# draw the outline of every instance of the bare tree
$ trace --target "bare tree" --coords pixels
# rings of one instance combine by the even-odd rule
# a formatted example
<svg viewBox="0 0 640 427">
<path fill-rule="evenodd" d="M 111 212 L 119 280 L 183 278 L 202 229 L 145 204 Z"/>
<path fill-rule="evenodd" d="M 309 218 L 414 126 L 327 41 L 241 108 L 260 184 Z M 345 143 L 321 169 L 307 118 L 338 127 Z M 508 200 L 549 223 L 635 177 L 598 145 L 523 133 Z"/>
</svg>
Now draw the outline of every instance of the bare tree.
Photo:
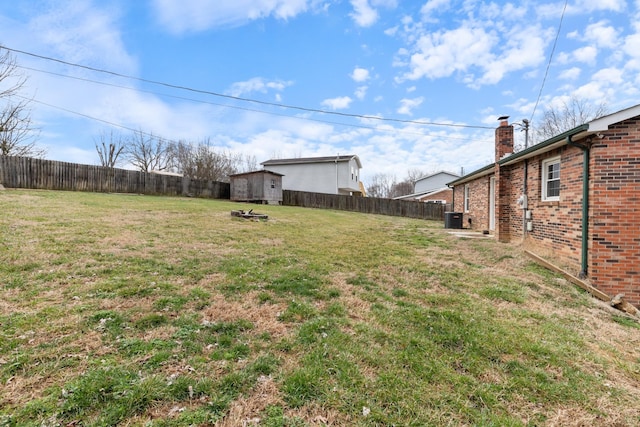
<svg viewBox="0 0 640 427">
<path fill-rule="evenodd" d="M 171 145 L 163 139 L 152 134 L 145 133 L 140 130 L 134 132 L 126 142 L 126 148 L 123 152 L 134 167 L 143 172 L 158 171 L 162 171 L 171 167 L 173 159 L 172 154 Z"/>
<path fill-rule="evenodd" d="M 395 176 L 390 175 L 381 173 L 379 173 L 372 176 L 370 180 L 370 184 L 366 188 L 367 195 L 370 197 L 386 198 L 390 198 L 392 193 L 392 188 L 396 181 Z"/>
<path fill-rule="evenodd" d="M 537 141 L 544 141 L 588 122 L 596 118 L 601 117 L 607 114 L 607 105 L 604 101 L 599 104 L 595 105 L 584 99 L 572 96 L 569 100 L 558 106 L 551 106 L 543 111 L 543 115 L 539 126 L 536 126 L 535 133 L 535 137 Z"/>
<path fill-rule="evenodd" d="M 412 182 L 415 187 L 415 182 L 424 177 L 428 175 L 429 173 L 417 168 L 412 168 L 407 171 L 407 177 L 404 181 Z"/>
<path fill-rule="evenodd" d="M 228 151 L 216 149 L 212 144 L 209 137 L 202 142 L 197 144 L 181 141 L 173 145 L 171 149 L 173 156 L 176 170 L 184 175 L 192 178 L 228 182 L 230 175 L 249 170 L 255 169 L 257 164 L 255 156 L 246 156 Z"/>
<path fill-rule="evenodd" d="M 18 72 L 17 63 L 9 51 L 0 49 L 0 155 L 42 157 L 46 154 L 46 150 L 36 146 L 37 132 L 33 125 L 28 106 L 30 101 L 18 94 L 23 90 L 27 78 Z M 15 98 L 21 98 L 17 102 Z"/>
<path fill-rule="evenodd" d="M 394 182 L 391 187 L 390 193 L 388 197 L 391 198 L 398 197 L 411 194 L 414 192 L 414 182 L 407 179 L 400 182 Z"/>
<path fill-rule="evenodd" d="M 114 135 L 113 130 L 108 133 L 104 132 L 99 136 L 99 141 L 95 141 L 95 145 L 102 167 L 115 168 L 119 161 L 121 156 L 126 149 L 126 145 L 121 135 Z"/>
<path fill-rule="evenodd" d="M 36 157 L 40 158 L 46 156 L 46 149 L 36 146 L 37 132 L 33 127 L 27 101 L 22 101 L 17 103 L 8 103 L 0 112 L 0 155 L 13 156 Z"/>
<path fill-rule="evenodd" d="M 238 171 L 239 173 L 243 172 L 247 172 L 254 171 L 258 169 L 258 164 L 256 156 L 248 154 L 244 156 L 243 167 Z"/>
</svg>

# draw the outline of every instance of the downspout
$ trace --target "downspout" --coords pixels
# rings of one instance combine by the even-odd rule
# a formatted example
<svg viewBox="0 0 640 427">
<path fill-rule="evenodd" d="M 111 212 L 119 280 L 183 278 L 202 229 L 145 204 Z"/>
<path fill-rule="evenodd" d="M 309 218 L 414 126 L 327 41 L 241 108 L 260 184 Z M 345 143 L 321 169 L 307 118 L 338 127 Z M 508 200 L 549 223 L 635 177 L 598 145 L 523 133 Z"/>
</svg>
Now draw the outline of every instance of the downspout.
<svg viewBox="0 0 640 427">
<path fill-rule="evenodd" d="M 581 265 L 580 278 L 584 278 L 587 277 L 588 267 L 588 218 L 589 196 L 589 171 L 590 151 L 587 145 L 580 144 L 573 142 L 570 135 L 566 137 L 568 145 L 580 148 L 583 152 L 583 186 L 582 209 L 582 230 Z"/>
<path fill-rule="evenodd" d="M 455 211 L 455 186 L 452 187 L 448 185 L 452 190 L 452 200 L 451 211 Z"/>
<path fill-rule="evenodd" d="M 527 233 L 527 220 L 526 213 L 528 209 L 527 193 L 528 185 L 528 159 L 524 160 L 523 184 L 523 192 L 524 200 L 527 201 L 523 207 L 523 240 L 526 239 Z"/>
<path fill-rule="evenodd" d="M 335 161 L 336 182 L 336 195 L 339 195 L 339 181 L 338 170 L 338 166 L 339 154 L 338 154 Z"/>
</svg>

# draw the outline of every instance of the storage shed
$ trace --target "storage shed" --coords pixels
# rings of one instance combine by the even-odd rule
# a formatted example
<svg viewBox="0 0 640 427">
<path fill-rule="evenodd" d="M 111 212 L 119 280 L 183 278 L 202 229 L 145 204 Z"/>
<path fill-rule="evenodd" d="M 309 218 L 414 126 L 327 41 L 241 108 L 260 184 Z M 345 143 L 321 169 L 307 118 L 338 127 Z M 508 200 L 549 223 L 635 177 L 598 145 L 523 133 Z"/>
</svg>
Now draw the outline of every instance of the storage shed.
<svg viewBox="0 0 640 427">
<path fill-rule="evenodd" d="M 268 204 L 279 204 L 283 201 L 282 184 L 282 180 L 283 174 L 266 170 L 255 171 L 231 175 L 230 178 L 230 189 L 232 201 Z"/>
</svg>

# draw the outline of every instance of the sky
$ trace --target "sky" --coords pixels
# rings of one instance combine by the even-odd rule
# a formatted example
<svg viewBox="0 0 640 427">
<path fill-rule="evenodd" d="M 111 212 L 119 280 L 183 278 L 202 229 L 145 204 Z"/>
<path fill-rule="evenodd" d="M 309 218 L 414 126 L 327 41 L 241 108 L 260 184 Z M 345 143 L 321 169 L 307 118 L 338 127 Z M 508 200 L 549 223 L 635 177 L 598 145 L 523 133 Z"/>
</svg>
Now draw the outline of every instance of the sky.
<svg viewBox="0 0 640 427">
<path fill-rule="evenodd" d="M 409 172 L 470 172 L 494 161 L 494 132 L 499 116 L 507 115 L 513 123 L 530 120 L 532 135 L 545 110 L 575 97 L 595 105 L 604 102 L 611 113 L 640 103 L 640 0 L 539 0 L 511 2 L 470 0 L 73 0 L 15 0 L 0 2 L 0 45 L 11 50 L 27 81 L 21 95 L 31 99 L 31 117 L 39 131 L 38 144 L 47 150 L 47 159 L 99 165 L 95 143 L 111 132 L 127 136 L 138 130 L 173 141 L 209 142 L 218 150 L 255 157 L 258 164 L 269 159 L 355 154 L 361 159 L 363 183 L 380 173 L 402 181 Z M 516 144 L 523 145 L 524 132 L 516 123 Z"/>
</svg>

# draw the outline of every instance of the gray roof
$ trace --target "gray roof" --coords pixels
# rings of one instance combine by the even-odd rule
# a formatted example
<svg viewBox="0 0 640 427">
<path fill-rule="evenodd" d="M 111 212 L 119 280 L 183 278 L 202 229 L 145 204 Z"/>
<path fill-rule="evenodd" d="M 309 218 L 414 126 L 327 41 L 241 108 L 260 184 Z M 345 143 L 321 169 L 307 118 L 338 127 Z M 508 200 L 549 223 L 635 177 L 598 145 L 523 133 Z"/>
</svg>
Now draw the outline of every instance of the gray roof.
<svg viewBox="0 0 640 427">
<path fill-rule="evenodd" d="M 335 156 L 314 157 L 302 158 L 276 159 L 271 159 L 261 163 L 262 166 L 283 165 L 300 164 L 323 163 L 346 162 L 355 159 L 357 163 L 359 168 L 363 168 L 357 155 L 337 155 Z"/>
<path fill-rule="evenodd" d="M 283 174 L 265 169 L 266 170 L 260 170 L 245 172 L 228 175 L 231 177 L 234 177 L 247 175 L 258 174 L 262 174 L 266 173 L 278 176 L 284 176 Z"/>
<path fill-rule="evenodd" d="M 456 178 L 460 177 L 460 175 L 456 173 L 445 171 L 437 171 L 439 172 L 432 173 L 421 177 L 416 180 L 417 181 L 415 182 L 420 181 L 439 175 L 448 175 L 454 178 Z"/>
</svg>

